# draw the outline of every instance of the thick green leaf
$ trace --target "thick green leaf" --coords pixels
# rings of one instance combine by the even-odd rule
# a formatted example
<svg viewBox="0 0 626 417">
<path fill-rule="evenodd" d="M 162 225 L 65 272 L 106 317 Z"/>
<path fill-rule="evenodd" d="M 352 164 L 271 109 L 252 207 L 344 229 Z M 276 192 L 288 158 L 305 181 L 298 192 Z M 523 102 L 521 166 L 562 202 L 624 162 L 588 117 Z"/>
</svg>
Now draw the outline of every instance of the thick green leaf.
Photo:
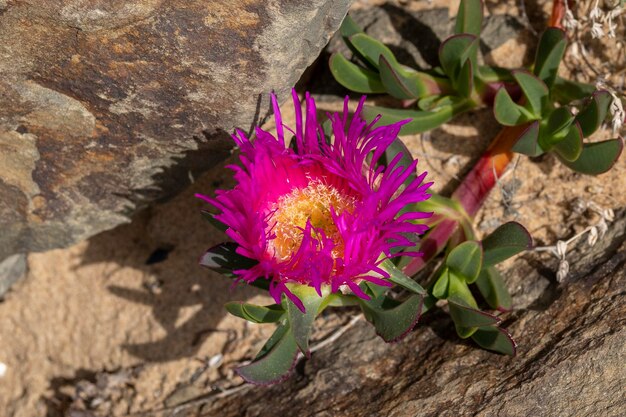
<svg viewBox="0 0 626 417">
<path fill-rule="evenodd" d="M 549 27 L 542 35 L 538 45 L 533 73 L 545 82 L 548 87 L 552 86 L 557 76 L 558 68 L 563 57 L 567 43 L 567 36 L 563 30 L 555 27 Z"/>
<path fill-rule="evenodd" d="M 462 67 L 457 80 L 456 81 L 456 86 L 458 94 L 462 97 L 469 97 L 473 91 L 474 83 L 474 73 L 472 63 L 470 60 L 467 60 Z"/>
<path fill-rule="evenodd" d="M 516 126 L 527 122 L 534 118 L 532 114 L 531 114 L 523 107 L 514 102 L 504 87 L 501 87 L 496 94 L 493 107 L 496 120 L 501 124 L 505 126 Z"/>
<path fill-rule="evenodd" d="M 446 265 L 453 271 L 464 278 L 469 284 L 475 281 L 482 267 L 483 259 L 483 253 L 480 242 L 475 241 L 465 241 L 454 248 L 448 255 L 446 259 Z"/>
<path fill-rule="evenodd" d="M 366 119 L 371 119 L 381 114 L 382 116 L 377 125 L 385 125 L 408 119 L 412 119 L 412 121 L 403 126 L 400 132 L 401 135 L 411 134 L 424 132 L 435 128 L 450 120 L 454 116 L 475 106 L 468 101 L 463 99 L 457 99 L 454 105 L 443 106 L 434 112 L 409 109 L 395 109 L 371 106 L 365 106 L 363 110 L 363 114 Z"/>
<path fill-rule="evenodd" d="M 508 222 L 503 224 L 482 240 L 482 246 L 484 254 L 483 263 L 484 266 L 490 266 L 501 262 L 519 253 L 532 247 L 532 239 L 528 231 L 520 224 L 516 222 Z"/>
<path fill-rule="evenodd" d="M 448 302 L 451 317 L 452 317 L 455 323 L 461 327 L 478 327 L 495 325 L 499 323 L 500 319 L 493 315 L 468 306 L 463 303 L 453 299 L 449 299 Z"/>
<path fill-rule="evenodd" d="M 362 57 L 370 64 L 377 68 L 379 67 L 380 56 L 384 56 L 388 62 L 398 62 L 389 48 L 379 41 L 363 33 L 357 33 L 349 38 L 350 42 Z"/>
<path fill-rule="evenodd" d="M 494 309 L 505 310 L 510 310 L 512 307 L 512 300 L 508 291 L 500 274 L 495 267 L 488 267 L 482 270 L 476 282 L 476 284 L 481 294 L 489 306 Z"/>
<path fill-rule="evenodd" d="M 391 308 L 382 308 L 364 300 L 360 300 L 361 307 L 367 320 L 374 325 L 377 334 L 387 342 L 394 342 L 400 340 L 414 328 L 422 312 L 424 296 L 416 294 L 411 296 L 403 302 L 392 306 Z"/>
<path fill-rule="evenodd" d="M 441 66 L 444 71 L 452 81 L 454 87 L 458 87 L 458 81 L 463 67 L 468 59 L 472 62 L 472 67 L 477 68 L 476 59 L 478 44 L 478 40 L 476 36 L 469 34 L 461 34 L 452 36 L 445 40 L 441 45 L 439 51 L 439 58 Z"/>
<path fill-rule="evenodd" d="M 582 131 L 578 122 L 576 122 L 570 127 L 569 132 L 560 142 L 556 143 L 554 149 L 557 154 L 563 159 L 571 162 L 576 160 L 580 157 L 583 147 L 583 136 Z"/>
<path fill-rule="evenodd" d="M 539 134 L 539 142 L 543 149 L 548 150 L 554 145 L 564 139 L 569 132 L 570 127 L 574 121 L 574 117 L 568 107 L 561 107 L 555 109 L 549 116 L 547 120 L 542 121 Z"/>
<path fill-rule="evenodd" d="M 539 133 L 539 121 L 533 121 L 520 136 L 517 141 L 512 148 L 512 151 L 534 157 L 540 155 L 544 152 L 541 148 L 538 143 Z"/>
<path fill-rule="evenodd" d="M 254 323 L 271 323 L 279 321 L 285 312 L 281 306 L 276 304 L 267 306 L 262 306 L 241 302 L 230 302 L 225 305 L 226 310 L 233 315 Z"/>
<path fill-rule="evenodd" d="M 454 300 L 455 302 L 463 304 L 473 308 L 478 309 L 478 306 L 469 288 L 466 280 L 462 277 L 458 275 L 452 270 L 448 269 L 449 272 L 448 277 L 449 281 L 448 290 L 448 300 Z"/>
<path fill-rule="evenodd" d="M 594 133 L 601 125 L 605 119 L 612 100 L 612 97 L 608 91 L 602 90 L 594 92 L 587 103 L 576 116 L 576 121 L 580 124 L 582 135 L 587 137 Z"/>
<path fill-rule="evenodd" d="M 455 34 L 462 34 L 467 33 L 479 36 L 481 31 L 483 12 L 482 8 L 483 6 L 481 0 L 461 0 L 455 24 Z"/>
<path fill-rule="evenodd" d="M 507 331 L 499 327 L 491 326 L 480 328 L 472 335 L 472 339 L 480 346 L 485 349 L 508 355 L 515 356 L 516 352 L 516 344 Z"/>
<path fill-rule="evenodd" d="M 330 58 L 329 65 L 333 77 L 342 85 L 348 89 L 355 92 L 369 94 L 386 92 L 385 88 L 381 81 L 378 73 L 359 66 L 349 61 L 342 55 L 338 53 L 334 53 Z"/>
<path fill-rule="evenodd" d="M 398 269 L 389 259 L 387 259 L 381 263 L 380 267 L 390 274 L 389 279 L 391 282 L 417 294 L 425 295 L 426 292 L 418 283 Z"/>
<path fill-rule="evenodd" d="M 287 284 L 289 290 L 304 304 L 305 312 L 303 312 L 286 296 L 285 300 L 287 315 L 294 338 L 299 348 L 304 354 L 308 354 L 309 350 L 309 341 L 315 319 L 321 306 L 328 294 L 319 295 L 314 288 L 306 285 L 292 284 Z"/>
<path fill-rule="evenodd" d="M 615 163 L 621 154 L 623 147 L 623 139 L 618 138 L 600 142 L 590 143 L 584 144 L 582 152 L 579 158 L 573 162 L 565 160 L 561 158 L 562 162 L 567 166 L 577 172 L 590 175 L 599 175 L 609 170 Z"/>
<path fill-rule="evenodd" d="M 488 83 L 503 82 L 510 82 L 514 81 L 514 80 L 511 74 L 511 70 L 506 68 L 481 65 L 478 70 L 481 78 L 484 82 Z"/>
<path fill-rule="evenodd" d="M 537 119 L 541 117 L 542 111 L 549 94 L 548 88 L 544 82 L 529 72 L 524 70 L 515 70 L 511 72 L 518 84 L 520 86 L 527 101 L 529 109 L 534 118 Z"/>
<path fill-rule="evenodd" d="M 345 39 L 347 39 L 353 35 L 364 32 L 363 31 L 358 24 L 354 21 L 350 15 L 346 15 L 341 25 L 340 30 L 341 36 Z"/>
<path fill-rule="evenodd" d="M 582 100 L 592 95 L 595 90 L 594 85 L 573 81 L 557 76 L 557 77 L 551 90 L 551 98 L 562 105 L 566 105 L 577 100 Z"/>
<path fill-rule="evenodd" d="M 425 73 L 416 71 L 401 65 L 395 61 L 389 61 L 385 56 L 381 55 L 379 63 L 380 78 L 387 92 L 394 97 L 401 99 L 415 99 L 438 92 L 441 90 L 435 78 Z"/>
<path fill-rule="evenodd" d="M 236 371 L 245 381 L 257 384 L 267 385 L 279 382 L 285 379 L 292 369 L 296 361 L 298 348 L 292 332 L 288 325 L 280 325 L 253 362 L 238 368 Z"/>
<path fill-rule="evenodd" d="M 449 269 L 445 268 L 443 272 L 439 277 L 435 283 L 432 289 L 432 295 L 438 299 L 445 299 L 448 297 L 449 279 Z"/>
</svg>

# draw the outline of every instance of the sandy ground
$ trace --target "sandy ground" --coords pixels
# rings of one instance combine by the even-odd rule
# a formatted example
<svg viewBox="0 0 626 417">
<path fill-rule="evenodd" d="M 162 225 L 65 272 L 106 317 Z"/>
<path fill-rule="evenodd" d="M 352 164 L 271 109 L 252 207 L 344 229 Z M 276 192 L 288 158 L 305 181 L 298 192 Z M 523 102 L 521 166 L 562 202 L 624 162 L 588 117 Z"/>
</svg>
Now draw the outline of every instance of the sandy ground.
<svg viewBox="0 0 626 417">
<path fill-rule="evenodd" d="M 216 188 L 228 188 L 231 174 L 222 164 L 212 169 L 176 198 L 142 213 L 127 224 L 69 248 L 28 255 L 29 273 L 0 303 L 0 361 L 8 367 L 0 380 L 0 417 L 63 416 L 70 403 L 80 401 L 96 409 L 103 400 L 100 412 L 122 415 L 172 406 L 194 397 L 240 384 L 241 380 L 232 373 L 236 364 L 251 357 L 273 330 L 271 326 L 252 326 L 226 314 L 222 304 L 230 300 L 250 300 L 261 303 L 270 299 L 252 288 L 240 287 L 233 289 L 229 280 L 198 266 L 197 260 L 202 251 L 225 238 L 200 218 L 199 210 L 206 205 L 192 196 L 196 192 L 212 194 Z M 569 238 L 584 227 L 598 221 L 598 216 L 581 208 L 592 202 L 603 208 L 626 208 L 626 160 L 624 156 L 609 174 L 592 178 L 572 173 L 550 156 L 536 159 L 518 158 L 477 217 L 477 230 L 488 231 L 507 220 L 517 220 L 526 225 L 540 245 L 554 244 L 556 240 Z M 406 137 L 408 146 L 435 183 L 434 190 L 452 190 L 500 129 L 487 109 L 465 114 L 427 136 Z M 524 35 L 495 50 L 489 58 L 501 65 L 519 65 L 528 61 Z M 319 336 L 345 322 L 347 317 L 331 313 L 321 319 Z M 324 98 L 319 105 L 321 110 L 333 111 L 339 108 L 341 100 Z M 287 123 L 294 117 L 287 105 L 282 112 Z M 488 1 L 489 10 L 499 12 L 503 6 Z M 604 130 L 593 139 L 608 137 L 610 132 Z"/>
</svg>

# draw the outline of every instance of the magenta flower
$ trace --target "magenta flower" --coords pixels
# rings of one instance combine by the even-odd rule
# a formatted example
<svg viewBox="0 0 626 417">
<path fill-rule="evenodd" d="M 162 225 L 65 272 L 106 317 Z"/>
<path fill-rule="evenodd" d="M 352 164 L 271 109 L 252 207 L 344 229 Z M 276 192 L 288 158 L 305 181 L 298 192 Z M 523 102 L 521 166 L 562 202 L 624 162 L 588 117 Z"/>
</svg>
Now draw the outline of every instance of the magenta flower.
<svg viewBox="0 0 626 417">
<path fill-rule="evenodd" d="M 283 125 L 276 97 L 271 95 L 278 137 L 256 127 L 256 139 L 253 143 L 239 129 L 233 137 L 241 151 L 241 166 L 228 166 L 234 171 L 237 184 L 232 190 L 217 190 L 215 198 L 198 195 L 221 211 L 215 218 L 228 226 L 227 235 L 238 244 L 237 253 L 259 262 L 252 267 L 234 271 L 238 278 L 249 283 L 259 279 L 269 280 L 270 293 L 279 305 L 283 293 L 304 312 L 303 303 L 288 289 L 287 284 L 300 284 L 315 288 L 318 294 L 348 289 L 362 299 L 370 299 L 358 284 L 364 280 L 383 286 L 391 286 L 388 273 L 379 266 L 386 259 L 398 255 L 419 256 L 418 252 L 403 252 L 402 249 L 414 247 L 418 238 L 428 228 L 418 220 L 429 217 L 430 213 L 402 211 L 407 205 L 425 200 L 430 196 L 426 192 L 431 183 L 423 183 L 426 173 L 420 175 L 406 186 L 405 182 L 416 170 L 417 160 L 406 166 L 400 166 L 401 153 L 385 166 L 378 163 L 407 120 L 387 126 L 374 127 L 378 118 L 367 124 L 360 116 L 365 97 L 360 102 L 350 121 L 348 115 L 348 97 L 344 103 L 344 112 L 328 115 L 333 126 L 331 144 L 326 143 L 322 127 L 317 119 L 315 101 L 306 93 L 306 119 L 302 115 L 300 102 L 294 90 L 293 97 L 296 114 L 295 130 Z M 285 130 L 295 136 L 295 150 L 286 145 Z"/>
</svg>

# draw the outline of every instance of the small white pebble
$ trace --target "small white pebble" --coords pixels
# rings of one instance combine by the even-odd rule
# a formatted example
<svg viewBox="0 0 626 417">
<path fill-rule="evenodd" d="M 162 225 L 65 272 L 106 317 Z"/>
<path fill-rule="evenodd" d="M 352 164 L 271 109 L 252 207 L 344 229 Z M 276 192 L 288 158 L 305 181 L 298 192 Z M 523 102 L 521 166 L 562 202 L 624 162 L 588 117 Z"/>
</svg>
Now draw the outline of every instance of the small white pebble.
<svg viewBox="0 0 626 417">
<path fill-rule="evenodd" d="M 223 355 L 222 354 L 218 354 L 211 357 L 208 362 L 209 367 L 214 368 L 212 367 L 217 367 L 222 364 L 223 359 Z"/>
<path fill-rule="evenodd" d="M 7 365 L 1 362 L 0 363 L 0 378 L 4 377 L 6 374 L 7 369 Z"/>
</svg>

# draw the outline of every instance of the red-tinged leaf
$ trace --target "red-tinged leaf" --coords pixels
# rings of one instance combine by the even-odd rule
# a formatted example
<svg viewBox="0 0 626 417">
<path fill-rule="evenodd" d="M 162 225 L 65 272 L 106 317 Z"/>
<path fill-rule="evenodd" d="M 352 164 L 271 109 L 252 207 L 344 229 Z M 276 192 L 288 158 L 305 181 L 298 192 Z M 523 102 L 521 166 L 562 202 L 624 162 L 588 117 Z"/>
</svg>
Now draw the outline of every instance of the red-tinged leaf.
<svg viewBox="0 0 626 417">
<path fill-rule="evenodd" d="M 499 227 L 481 241 L 484 254 L 483 263 L 484 266 L 491 266 L 501 262 L 523 251 L 531 248 L 533 243 L 532 238 L 527 230 L 520 224 L 516 222 L 507 222 Z"/>
<path fill-rule="evenodd" d="M 589 143 L 584 144 L 583 149 L 579 158 L 573 162 L 560 158 L 565 165 L 577 172 L 590 175 L 598 175 L 608 171 L 616 162 L 621 154 L 624 146 L 622 137 L 601 142 Z"/>
<path fill-rule="evenodd" d="M 492 326 L 490 327 L 484 327 L 477 329 L 472 336 L 472 339 L 480 346 L 485 349 L 512 356 L 516 354 L 517 345 L 510 335 L 506 330 L 499 327 Z"/>
<path fill-rule="evenodd" d="M 296 363 L 298 348 L 292 332 L 288 325 L 280 325 L 274 334 L 268 341 L 255 360 L 249 364 L 238 368 L 236 371 L 242 378 L 248 382 L 261 385 L 271 385 L 285 380 L 289 375 Z"/>
</svg>

